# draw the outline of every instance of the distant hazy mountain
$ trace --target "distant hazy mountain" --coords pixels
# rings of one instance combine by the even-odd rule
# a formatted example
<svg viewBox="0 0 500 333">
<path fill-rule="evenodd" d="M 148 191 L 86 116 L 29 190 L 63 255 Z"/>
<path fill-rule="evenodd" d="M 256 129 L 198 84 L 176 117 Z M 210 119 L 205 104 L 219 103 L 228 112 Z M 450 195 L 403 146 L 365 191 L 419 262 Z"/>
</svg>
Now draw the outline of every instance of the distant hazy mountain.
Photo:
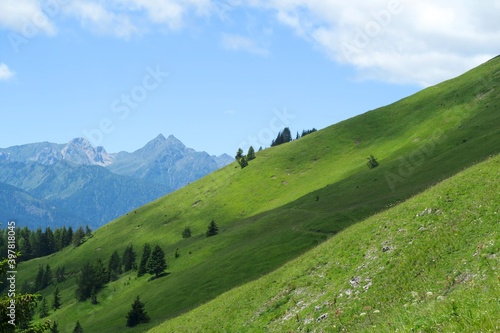
<svg viewBox="0 0 500 333">
<path fill-rule="evenodd" d="M 72 139 L 68 144 L 58 144 L 46 142 L 23 145 L 0 149 L 0 207 L 0 220 L 16 219 L 22 224 L 30 227 L 87 224 L 95 229 L 113 219 L 202 177 L 233 161 L 229 155 L 211 156 L 204 152 L 197 152 L 188 148 L 173 136 L 165 137 L 160 135 L 143 147 L 132 153 L 122 152 L 114 154 L 107 153 L 103 147 L 93 147 L 85 138 Z"/>
<path fill-rule="evenodd" d="M 2 154 L 6 155 L 6 159 L 19 162 L 36 162 L 45 165 L 52 165 L 63 160 L 83 165 L 95 165 L 106 166 L 112 163 L 114 157 L 107 153 L 103 147 L 99 146 L 95 148 L 85 138 L 77 138 L 64 145 L 46 142 L 29 144 L 0 149 L 0 161 Z"/>
<path fill-rule="evenodd" d="M 2 227 L 5 227 L 6 223 L 11 220 L 17 220 L 21 225 L 36 226 L 42 226 L 61 227 L 65 225 L 84 225 L 89 222 L 81 218 L 56 207 L 42 200 L 35 198 L 23 190 L 7 184 L 0 183 L 0 212 Z"/>
<path fill-rule="evenodd" d="M 211 172 L 235 160 L 226 154 L 217 157 L 208 155 L 206 152 L 198 152 L 192 149 L 187 148 L 183 143 L 171 135 L 167 139 L 161 134 L 148 143 L 142 148 L 132 153 L 123 152 L 115 155 L 113 163 L 108 166 L 107 169 L 117 174 L 129 176 L 165 185 L 170 190 L 174 190 L 179 188 L 206 175 Z"/>
</svg>

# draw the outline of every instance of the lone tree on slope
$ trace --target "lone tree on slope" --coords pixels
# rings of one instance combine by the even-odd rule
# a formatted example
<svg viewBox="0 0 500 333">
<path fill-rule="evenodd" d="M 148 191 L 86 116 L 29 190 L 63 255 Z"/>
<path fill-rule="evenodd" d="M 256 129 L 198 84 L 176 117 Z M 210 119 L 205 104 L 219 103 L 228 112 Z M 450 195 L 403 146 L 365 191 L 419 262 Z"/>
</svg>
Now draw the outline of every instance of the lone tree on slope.
<svg viewBox="0 0 500 333">
<path fill-rule="evenodd" d="M 153 274 L 157 277 L 163 272 L 164 272 L 167 267 L 167 265 L 165 259 L 165 255 L 163 251 L 159 245 L 156 245 L 153 250 L 151 254 L 147 263 L 147 269 L 148 273 Z"/>
<path fill-rule="evenodd" d="M 212 220 L 206 232 L 206 236 L 209 237 L 214 236 L 218 234 L 218 228 L 214 220 Z"/>
<path fill-rule="evenodd" d="M 132 308 L 128 313 L 126 317 L 127 319 L 126 327 L 133 327 L 141 323 L 146 323 L 150 321 L 150 317 L 148 315 L 145 310 L 145 306 L 143 302 L 141 302 L 139 296 L 137 296 L 137 297 L 133 304 L 132 303 Z"/>
</svg>

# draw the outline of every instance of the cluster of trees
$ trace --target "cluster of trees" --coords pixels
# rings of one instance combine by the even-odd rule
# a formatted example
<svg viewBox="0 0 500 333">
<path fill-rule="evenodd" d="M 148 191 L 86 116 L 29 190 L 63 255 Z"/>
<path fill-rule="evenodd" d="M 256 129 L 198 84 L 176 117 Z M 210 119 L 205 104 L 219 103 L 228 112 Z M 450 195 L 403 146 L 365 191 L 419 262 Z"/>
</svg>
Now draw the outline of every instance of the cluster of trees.
<svg viewBox="0 0 500 333">
<path fill-rule="evenodd" d="M 165 255 L 163 251 L 159 245 L 155 246 L 151 252 L 151 247 L 147 242 L 144 246 L 142 255 L 138 269 L 138 275 L 139 277 L 147 273 L 154 275 L 158 277 L 166 270 L 167 264 L 165 259 Z"/>
<path fill-rule="evenodd" d="M 286 126 L 283 131 L 279 132 L 276 138 L 271 143 L 271 147 L 279 145 L 285 143 L 293 141 L 292 135 L 290 129 Z M 298 131 L 295 138 L 297 140 L 307 135 L 317 131 L 317 129 L 313 128 L 314 129 L 307 130 L 303 130 L 301 135 Z"/>
<path fill-rule="evenodd" d="M 249 164 L 248 162 L 256 158 L 255 151 L 251 145 L 246 155 L 243 154 L 243 151 L 240 147 L 238 150 L 235 157 L 236 160 L 239 164 L 241 168 L 245 168 Z M 273 147 L 285 143 L 290 142 L 293 140 L 290 128 L 285 127 L 283 131 L 280 131 L 275 139 L 271 143 L 271 147 Z M 312 133 L 318 131 L 314 128 L 309 130 L 303 130 L 301 136 L 298 131 L 295 138 L 298 139 Z M 263 150 L 260 146 L 259 151 Z"/>
<path fill-rule="evenodd" d="M 54 291 L 52 304 L 51 307 L 55 312 L 57 310 L 62 306 L 60 293 L 58 287 L 56 287 Z M 40 310 L 39 314 L 40 318 L 44 318 L 48 316 L 49 314 L 49 308 L 47 298 L 43 297 L 45 298 L 42 298 Z M 57 330 L 57 325 L 55 325 L 55 329 Z"/>
<path fill-rule="evenodd" d="M 46 264 L 45 267 L 43 265 L 39 265 L 39 269 L 33 287 L 29 291 L 35 292 L 36 291 L 40 291 L 44 289 L 53 283 L 54 276 L 53 275 L 52 270 L 49 264 Z M 65 281 L 65 266 L 57 267 L 55 275 L 56 282 L 60 283 Z"/>
<path fill-rule="evenodd" d="M 298 139 L 312 133 L 317 131 L 317 129 L 313 128 L 309 130 L 303 130 L 301 135 L 300 137 L 298 132 L 296 138 L 297 139 Z"/>
<path fill-rule="evenodd" d="M 85 239 L 92 236 L 92 231 L 87 225 L 84 229 L 81 225 L 75 232 L 70 225 L 70 227 L 57 228 L 53 231 L 49 226 L 43 231 L 39 227 L 35 232 L 25 227 L 18 230 L 16 236 L 16 248 L 22 253 L 22 257 L 19 258 L 19 261 L 24 261 L 52 254 L 72 244 L 78 246 L 83 243 Z M 0 229 L 0 259 L 4 259 L 7 253 L 6 230 L 4 229 Z"/>
<path fill-rule="evenodd" d="M 287 127 L 286 126 L 284 130 L 279 132 L 276 138 L 272 141 L 271 146 L 272 147 L 285 143 L 290 142 L 292 141 L 292 137 L 290 129 Z"/>
<path fill-rule="evenodd" d="M 256 158 L 255 151 L 253 147 L 251 145 L 247 153 L 247 155 L 243 155 L 243 150 L 240 148 L 239 148 L 235 157 L 236 160 L 239 164 L 241 168 L 248 166 L 248 162 Z"/>
<path fill-rule="evenodd" d="M 97 294 L 108 282 L 117 280 L 121 274 L 137 268 L 136 263 L 136 257 L 137 257 L 132 245 L 128 245 L 124 251 L 122 256 L 119 255 L 118 251 L 114 251 L 111 256 L 106 267 L 102 260 L 98 257 L 94 262 L 86 261 L 82 266 L 77 281 L 76 298 L 80 301 L 84 301 L 90 298 L 92 304 L 97 304 Z"/>
</svg>

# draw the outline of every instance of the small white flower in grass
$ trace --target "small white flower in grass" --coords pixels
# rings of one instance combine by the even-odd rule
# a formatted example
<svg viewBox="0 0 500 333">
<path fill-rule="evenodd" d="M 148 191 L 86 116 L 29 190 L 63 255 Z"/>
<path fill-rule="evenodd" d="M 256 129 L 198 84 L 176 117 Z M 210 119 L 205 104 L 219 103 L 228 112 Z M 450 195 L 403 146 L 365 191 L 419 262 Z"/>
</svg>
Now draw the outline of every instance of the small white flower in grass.
<svg viewBox="0 0 500 333">
<path fill-rule="evenodd" d="M 374 310 L 373 312 L 374 314 L 378 314 L 381 312 L 378 310 Z"/>
<path fill-rule="evenodd" d="M 429 297 L 433 296 L 433 292 L 430 291 L 426 293 L 428 297 Z"/>
<path fill-rule="evenodd" d="M 366 316 L 366 312 L 362 312 L 362 314 L 361 312 L 359 316 L 361 317 Z"/>
</svg>

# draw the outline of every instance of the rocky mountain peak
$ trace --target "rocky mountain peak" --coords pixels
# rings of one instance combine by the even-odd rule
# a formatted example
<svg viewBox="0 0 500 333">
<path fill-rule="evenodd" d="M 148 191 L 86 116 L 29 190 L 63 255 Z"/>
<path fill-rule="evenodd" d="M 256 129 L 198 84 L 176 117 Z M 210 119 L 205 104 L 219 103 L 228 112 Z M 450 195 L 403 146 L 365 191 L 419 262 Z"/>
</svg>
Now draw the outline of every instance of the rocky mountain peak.
<svg viewBox="0 0 500 333">
<path fill-rule="evenodd" d="M 100 146 L 96 148 L 93 147 L 89 141 L 83 138 L 76 138 L 69 141 L 67 145 L 61 150 L 62 157 L 63 159 L 77 164 L 90 165 L 95 165 L 106 166 L 112 163 L 113 159 L 112 155 L 108 154 L 104 148 Z"/>
</svg>

